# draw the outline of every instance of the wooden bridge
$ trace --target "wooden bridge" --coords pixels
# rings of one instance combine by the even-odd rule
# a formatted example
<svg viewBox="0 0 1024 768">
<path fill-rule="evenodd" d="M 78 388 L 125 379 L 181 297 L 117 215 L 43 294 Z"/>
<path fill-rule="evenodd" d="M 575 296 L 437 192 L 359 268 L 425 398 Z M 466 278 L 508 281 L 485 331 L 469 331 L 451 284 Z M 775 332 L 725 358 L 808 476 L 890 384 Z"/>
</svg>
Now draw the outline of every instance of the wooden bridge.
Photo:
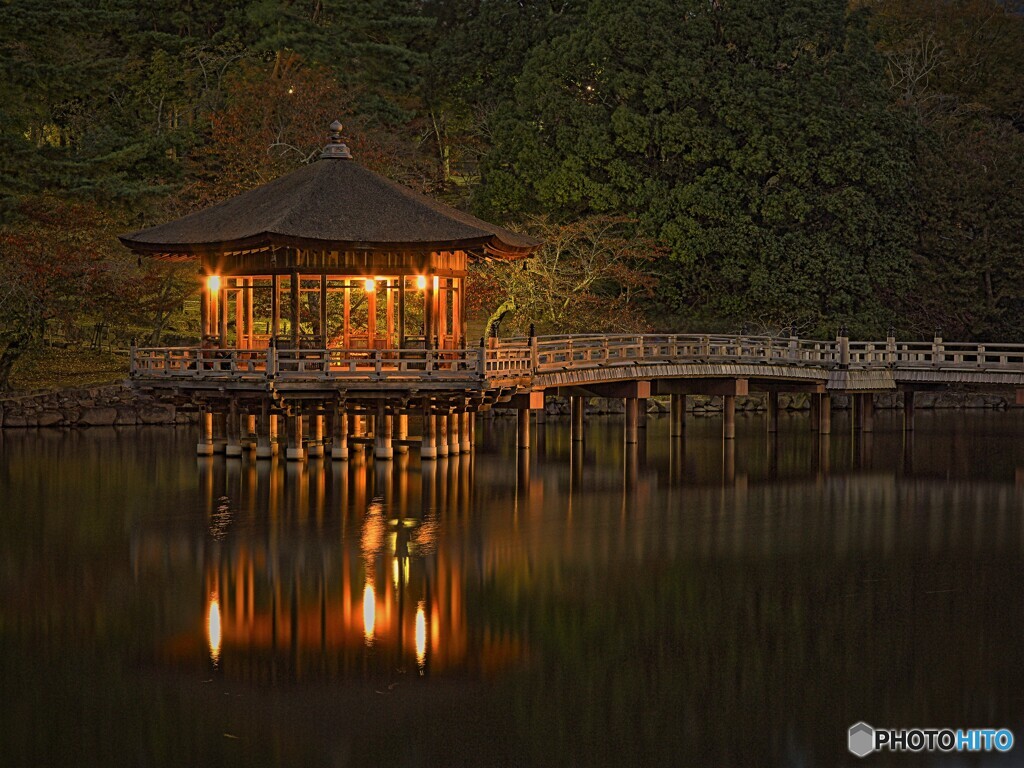
<svg viewBox="0 0 1024 768">
<path fill-rule="evenodd" d="M 582 440 L 585 403 L 587 397 L 619 397 L 625 399 L 626 443 L 636 442 L 645 399 L 657 395 L 671 396 L 672 435 L 682 435 L 686 395 L 722 395 L 725 439 L 735 435 L 735 398 L 756 390 L 767 393 L 769 431 L 775 431 L 779 393 L 810 393 L 814 427 L 823 434 L 830 433 L 831 394 L 852 394 L 861 429 L 872 430 L 874 393 L 902 391 L 906 429 L 913 429 L 914 392 L 956 386 L 1024 390 L 1024 345 L 952 343 L 936 338 L 929 342 L 822 340 L 764 336 L 675 334 L 615 335 L 594 334 L 487 340 L 476 348 L 435 350 L 397 349 L 300 349 L 133 348 L 130 372 L 135 385 L 183 405 L 194 404 L 203 412 L 200 454 L 221 448 L 234 455 L 250 444 L 261 457 L 275 453 L 276 416 L 290 418 L 288 456 L 295 459 L 324 454 L 326 421 L 333 436 L 332 456 L 347 459 L 349 446 L 373 443 L 378 459 L 419 444 L 424 458 L 472 449 L 473 413 L 493 407 L 518 409 L 520 447 L 529 447 L 529 411 L 543 409 L 547 394 L 570 398 L 574 440 Z M 408 437 L 408 415 L 422 415 L 422 437 Z"/>
</svg>

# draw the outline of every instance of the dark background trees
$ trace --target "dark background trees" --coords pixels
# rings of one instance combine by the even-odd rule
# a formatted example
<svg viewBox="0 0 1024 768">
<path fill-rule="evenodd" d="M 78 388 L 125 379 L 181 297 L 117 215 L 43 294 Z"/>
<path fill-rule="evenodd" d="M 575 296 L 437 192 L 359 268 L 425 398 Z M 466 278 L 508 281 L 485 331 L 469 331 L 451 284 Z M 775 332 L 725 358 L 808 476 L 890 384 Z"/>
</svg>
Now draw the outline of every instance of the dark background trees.
<svg viewBox="0 0 1024 768">
<path fill-rule="evenodd" d="M 25 285 L 26 264 L 90 277 L 59 280 L 61 316 L 110 324 L 125 340 L 188 331 L 180 311 L 191 277 L 126 255 L 111 236 L 178 215 L 283 173 L 314 157 L 331 119 L 340 118 L 359 160 L 391 177 L 512 226 L 542 219 L 556 239 L 588 231 L 595 221 L 616 221 L 617 275 L 603 277 L 578 306 L 613 306 L 627 296 L 638 327 L 729 329 L 798 327 L 801 333 L 830 335 L 842 324 L 858 335 L 877 335 L 893 324 L 902 334 L 1020 339 L 1024 204 L 1024 18 L 1015 7 L 992 0 L 779 0 L 640 0 L 633 4 L 604 0 L 155 0 L 12 0 L 0 5 L 0 270 L 9 285 Z M 18 320 L 42 311 L 37 294 L 21 289 L 3 304 L 4 337 L 35 341 L 48 325 Z M 493 313 L 513 287 L 491 283 L 481 315 Z M 508 327 L 542 320 L 543 308 L 530 305 Z M 514 287 L 537 297 L 546 288 L 517 282 Z M 140 291 L 149 297 L 127 306 L 122 298 Z"/>
</svg>

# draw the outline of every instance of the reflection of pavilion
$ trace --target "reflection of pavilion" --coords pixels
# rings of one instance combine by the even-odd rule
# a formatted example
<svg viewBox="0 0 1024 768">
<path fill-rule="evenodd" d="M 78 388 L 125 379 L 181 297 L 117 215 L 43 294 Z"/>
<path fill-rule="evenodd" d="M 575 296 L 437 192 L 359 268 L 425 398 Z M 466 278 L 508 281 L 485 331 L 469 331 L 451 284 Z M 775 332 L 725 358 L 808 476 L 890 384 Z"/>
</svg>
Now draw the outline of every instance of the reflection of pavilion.
<svg viewBox="0 0 1024 768">
<path fill-rule="evenodd" d="M 187 584 L 191 573 L 194 596 L 185 630 L 170 638 L 164 649 L 169 661 L 205 669 L 211 664 L 227 677 L 265 684 L 292 679 L 331 679 L 394 674 L 398 669 L 412 675 L 484 675 L 522 655 L 519 643 L 510 633 L 472 625 L 467 617 L 466 592 L 481 581 L 481 562 L 469 544 L 437 524 L 437 502 L 463 504 L 458 468 L 453 465 L 454 476 L 410 483 L 407 471 L 375 475 L 372 467 L 356 467 L 343 478 L 339 471 L 325 490 L 325 474 L 277 469 L 246 475 L 225 471 L 224 462 L 207 461 L 199 484 L 206 501 L 207 527 L 179 533 L 160 531 L 140 534 L 134 543 L 138 570 L 170 568 L 177 582 Z M 324 505 L 333 509 L 330 527 L 323 525 Z M 236 532 L 248 519 L 255 526 Z M 455 485 L 442 495 L 437 487 L 451 485 Z M 420 499 L 424 488 L 432 498 Z"/>
</svg>

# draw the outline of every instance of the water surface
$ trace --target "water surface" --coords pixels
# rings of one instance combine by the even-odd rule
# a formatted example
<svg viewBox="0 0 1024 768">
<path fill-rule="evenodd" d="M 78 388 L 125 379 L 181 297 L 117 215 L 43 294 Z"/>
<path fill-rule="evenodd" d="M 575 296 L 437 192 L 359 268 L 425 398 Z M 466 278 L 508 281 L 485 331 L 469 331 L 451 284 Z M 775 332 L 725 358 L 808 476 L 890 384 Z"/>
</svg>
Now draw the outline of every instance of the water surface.
<svg viewBox="0 0 1024 768">
<path fill-rule="evenodd" d="M 369 459 L 299 465 L 194 457 L 195 434 L 183 428 L 12 431 L 0 433 L 0 752 L 3 765 L 531 766 L 556 765 L 852 765 L 844 734 L 856 720 L 892 727 L 1010 727 L 1023 739 L 1024 415 L 1016 412 L 918 413 L 916 434 L 904 436 L 898 414 L 879 413 L 874 435 L 853 434 L 842 414 L 825 441 L 809 432 L 805 415 L 782 415 L 778 438 L 768 437 L 762 417 L 740 417 L 737 440 L 723 444 L 719 418 L 690 419 L 684 441 L 669 440 L 667 420 L 651 419 L 643 448 L 625 450 L 620 420 L 592 419 L 584 448 L 573 450 L 565 421 L 536 428 L 528 460 L 516 456 L 513 421 L 480 421 L 475 456 L 421 464 L 415 453 L 384 465 Z M 970 765 L 918 754 L 896 764 Z M 1000 763 L 1014 765 L 1020 746 Z"/>
</svg>

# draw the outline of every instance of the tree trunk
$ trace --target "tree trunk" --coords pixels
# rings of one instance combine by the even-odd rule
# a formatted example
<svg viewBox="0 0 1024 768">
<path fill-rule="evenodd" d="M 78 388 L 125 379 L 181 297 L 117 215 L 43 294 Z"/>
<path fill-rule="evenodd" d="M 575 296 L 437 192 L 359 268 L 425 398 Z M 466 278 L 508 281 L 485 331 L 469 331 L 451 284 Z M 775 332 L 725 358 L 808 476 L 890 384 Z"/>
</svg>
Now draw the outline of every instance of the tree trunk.
<svg viewBox="0 0 1024 768">
<path fill-rule="evenodd" d="M 10 376 L 14 364 L 24 351 L 28 337 L 26 334 L 18 334 L 11 339 L 2 353 L 0 353 L 0 392 L 6 392 L 10 391 Z"/>
</svg>

